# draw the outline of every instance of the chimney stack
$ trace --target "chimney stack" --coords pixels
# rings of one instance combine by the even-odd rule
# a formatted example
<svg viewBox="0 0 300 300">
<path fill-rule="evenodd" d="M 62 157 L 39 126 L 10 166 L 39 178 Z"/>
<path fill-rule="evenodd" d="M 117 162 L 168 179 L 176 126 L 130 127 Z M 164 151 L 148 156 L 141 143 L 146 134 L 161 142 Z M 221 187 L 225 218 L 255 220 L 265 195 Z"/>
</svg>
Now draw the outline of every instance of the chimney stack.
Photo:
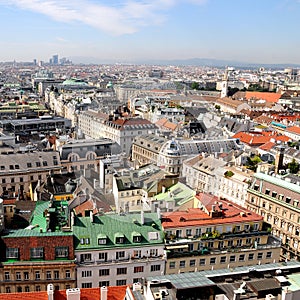
<svg viewBox="0 0 300 300">
<path fill-rule="evenodd" d="M 101 298 L 101 300 L 107 300 L 108 299 L 107 296 L 108 292 L 108 288 L 106 286 L 102 286 L 101 289 L 101 294 L 100 292 Z"/>
<path fill-rule="evenodd" d="M 73 289 L 68 289 L 66 290 L 67 300 L 80 300 L 80 289 L 78 288 L 71 288 Z"/>
<path fill-rule="evenodd" d="M 47 287 L 47 292 L 48 298 L 46 299 L 50 300 L 54 300 L 54 289 L 53 284 L 48 284 Z"/>
</svg>

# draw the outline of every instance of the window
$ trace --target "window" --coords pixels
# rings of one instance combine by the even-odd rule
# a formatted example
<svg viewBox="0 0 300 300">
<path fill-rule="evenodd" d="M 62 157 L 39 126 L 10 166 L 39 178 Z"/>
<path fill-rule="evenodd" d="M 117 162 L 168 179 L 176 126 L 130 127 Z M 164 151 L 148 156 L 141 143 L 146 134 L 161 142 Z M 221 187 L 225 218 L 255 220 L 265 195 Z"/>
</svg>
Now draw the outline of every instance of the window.
<svg viewBox="0 0 300 300">
<path fill-rule="evenodd" d="M 43 161 L 43 166 L 48 166 L 48 165 L 47 161 Z"/>
<path fill-rule="evenodd" d="M 236 258 L 235 255 L 231 255 L 230 258 L 230 262 L 235 262 Z"/>
<path fill-rule="evenodd" d="M 46 278 L 47 280 L 51 280 L 52 276 L 51 271 L 46 271 Z"/>
<path fill-rule="evenodd" d="M 192 234 L 192 230 L 190 229 L 186 229 L 186 236 L 191 236 Z"/>
<path fill-rule="evenodd" d="M 87 277 L 91 277 L 92 275 L 92 271 L 90 270 L 84 270 L 86 271 L 82 271 L 82 276 L 83 278 Z"/>
<path fill-rule="evenodd" d="M 257 259 L 262 259 L 263 257 L 263 253 L 261 252 L 259 252 L 257 256 Z"/>
<path fill-rule="evenodd" d="M 59 271 L 55 270 L 54 273 L 54 279 L 59 279 Z"/>
<path fill-rule="evenodd" d="M 109 281 L 100 281 L 99 283 L 99 287 L 108 287 L 109 285 Z"/>
<path fill-rule="evenodd" d="M 82 262 L 87 261 L 91 261 L 92 258 L 91 253 L 84 253 L 86 254 L 81 254 L 80 257 L 80 261 Z"/>
<path fill-rule="evenodd" d="M 137 273 L 144 272 L 144 266 L 138 266 L 134 267 L 134 273 Z"/>
<path fill-rule="evenodd" d="M 158 256 L 158 249 L 150 249 L 150 255 L 151 257 L 155 257 Z"/>
<path fill-rule="evenodd" d="M 30 168 L 32 167 L 32 163 L 31 162 L 27 162 L 27 167 Z"/>
<path fill-rule="evenodd" d="M 5 182 L 6 184 L 6 179 L 4 177 L 2 180 L 3 185 Z"/>
<path fill-rule="evenodd" d="M 19 257 L 19 249 L 17 248 L 7 248 L 6 251 L 6 258 L 9 259 L 18 259 Z"/>
<path fill-rule="evenodd" d="M 116 237 L 116 244 L 123 244 L 124 242 L 124 237 Z"/>
<path fill-rule="evenodd" d="M 99 255 L 99 260 L 103 261 L 107 261 L 107 252 L 100 252 Z"/>
<path fill-rule="evenodd" d="M 226 256 L 221 256 L 220 259 L 220 263 L 226 263 Z"/>
<path fill-rule="evenodd" d="M 176 266 L 176 262 L 171 262 L 170 261 L 169 266 L 170 269 L 174 269 Z"/>
<path fill-rule="evenodd" d="M 193 259 L 191 260 L 190 261 L 190 267 L 192 267 L 196 265 L 196 261 L 197 260 Z"/>
<path fill-rule="evenodd" d="M 117 275 L 126 274 L 127 274 L 127 268 L 117 268 Z"/>
<path fill-rule="evenodd" d="M 133 236 L 133 241 L 134 243 L 138 243 L 141 242 L 142 238 L 140 235 L 135 235 L 137 236 Z"/>
<path fill-rule="evenodd" d="M 31 248 L 30 251 L 30 255 L 31 259 L 42 259 L 44 256 L 44 249 L 41 247 L 37 247 L 39 248 Z"/>
<path fill-rule="evenodd" d="M 41 165 L 41 163 L 40 162 L 36 162 L 36 167 L 40 167 Z"/>
<path fill-rule="evenodd" d="M 160 265 L 152 265 L 151 268 L 151 272 L 160 271 Z"/>
<path fill-rule="evenodd" d="M 232 247 L 233 245 L 233 240 L 228 240 L 227 244 L 228 242 L 228 247 Z"/>
<path fill-rule="evenodd" d="M 65 277 L 66 279 L 70 279 L 71 278 L 71 274 L 70 270 L 66 270 L 65 273 Z"/>
<path fill-rule="evenodd" d="M 83 245 L 89 245 L 90 244 L 90 240 L 87 236 L 87 238 L 80 238 L 80 244 Z"/>
<path fill-rule="evenodd" d="M 40 273 L 41 272 L 37 271 L 35 273 L 35 280 L 40 280 Z"/>
<path fill-rule="evenodd" d="M 55 257 L 58 258 L 67 258 L 68 256 L 68 247 L 55 247 Z"/>
<path fill-rule="evenodd" d="M 30 292 L 30 290 L 29 286 L 25 286 L 25 292 Z"/>
<path fill-rule="evenodd" d="M 246 238 L 246 244 L 251 244 L 252 240 L 251 238 Z"/>
<path fill-rule="evenodd" d="M 201 234 L 201 228 L 196 228 L 196 233 L 195 231 L 196 236 L 200 236 Z"/>
<path fill-rule="evenodd" d="M 213 257 L 211 258 L 210 259 L 210 263 L 211 265 L 216 263 L 216 259 L 217 258 Z"/>
<path fill-rule="evenodd" d="M 99 272 L 99 276 L 109 276 L 110 270 L 108 269 L 100 269 Z"/>
<path fill-rule="evenodd" d="M 272 252 L 271 251 L 269 252 L 266 253 L 266 258 L 272 258 Z"/>
<path fill-rule="evenodd" d="M 245 261 L 245 254 L 241 254 L 240 256 L 239 254 L 239 261 Z"/>
<path fill-rule="evenodd" d="M 116 259 L 125 258 L 125 251 L 117 251 L 116 254 Z"/>
<path fill-rule="evenodd" d="M 180 261 L 180 265 L 179 266 L 180 268 L 184 268 L 185 266 L 185 261 Z"/>
<path fill-rule="evenodd" d="M 251 252 L 248 256 L 248 260 L 253 260 L 254 258 L 254 254 L 252 253 Z"/>
<path fill-rule="evenodd" d="M 82 283 L 81 287 L 84 288 L 92 288 L 92 282 L 85 282 L 87 283 Z"/>
<path fill-rule="evenodd" d="M 22 293 L 22 287 L 18 286 L 17 288 L 17 292 L 20 293 Z"/>
<path fill-rule="evenodd" d="M 24 274 L 24 280 L 29 280 L 29 272 L 24 272 L 23 276 Z"/>
<path fill-rule="evenodd" d="M 98 245 L 101 245 L 106 244 L 107 240 L 106 238 L 99 238 L 98 241 Z"/>
<path fill-rule="evenodd" d="M 206 263 L 204 258 L 199 260 L 199 264 L 200 266 L 204 266 Z"/>
<path fill-rule="evenodd" d="M 126 285 L 126 279 L 121 279 L 123 280 L 117 280 L 116 283 L 117 286 L 121 286 Z"/>
<path fill-rule="evenodd" d="M 35 287 L 35 291 L 39 292 L 40 290 L 41 292 L 41 289 L 39 285 Z"/>
<path fill-rule="evenodd" d="M 7 293 L 11 293 L 11 291 L 10 287 L 6 287 L 5 292 Z"/>
<path fill-rule="evenodd" d="M 272 193 L 272 197 L 275 198 L 277 196 L 277 192 L 273 191 Z"/>
<path fill-rule="evenodd" d="M 4 278 L 6 281 L 10 280 L 10 273 L 8 272 L 4 272 Z"/>
</svg>

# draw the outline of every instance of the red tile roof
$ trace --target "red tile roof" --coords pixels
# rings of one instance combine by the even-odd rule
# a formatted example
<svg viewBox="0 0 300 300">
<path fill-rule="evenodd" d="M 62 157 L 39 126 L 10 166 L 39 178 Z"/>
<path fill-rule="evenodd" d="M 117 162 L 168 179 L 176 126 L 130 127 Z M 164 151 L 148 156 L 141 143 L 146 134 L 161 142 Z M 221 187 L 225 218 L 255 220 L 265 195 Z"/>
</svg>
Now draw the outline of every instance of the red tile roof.
<svg viewBox="0 0 300 300">
<path fill-rule="evenodd" d="M 263 150 L 268 151 L 273 148 L 276 144 L 272 142 L 268 142 L 264 144 L 259 147 L 259 149 Z"/>
<path fill-rule="evenodd" d="M 288 127 L 286 130 L 286 131 L 297 134 L 300 134 L 300 127 L 296 126 L 291 126 L 293 127 Z"/>
<path fill-rule="evenodd" d="M 256 92 L 246 91 L 245 94 L 245 96 L 247 100 L 252 99 L 256 99 L 260 100 L 260 99 L 264 100 L 268 102 L 277 103 L 281 96 L 281 93 L 262 92 Z"/>
<path fill-rule="evenodd" d="M 222 212 L 222 217 L 213 217 L 209 216 L 206 212 L 201 209 L 197 208 L 191 208 L 186 211 L 178 211 L 174 212 L 164 213 L 162 219 L 162 225 L 164 229 L 177 228 L 191 226 L 198 226 L 215 225 L 229 223 L 240 223 L 258 221 L 262 221 L 263 217 L 257 214 L 239 206 L 227 200 L 220 200 L 217 196 L 201 193 L 195 196 L 205 207 L 208 211 L 212 211 L 212 206 L 214 205 L 216 210 Z M 222 204 L 222 208 L 220 208 L 220 204 Z"/>
<path fill-rule="evenodd" d="M 290 140 L 290 138 L 286 136 L 278 134 L 277 132 L 273 131 L 263 131 L 261 132 L 239 132 L 232 137 L 234 138 L 238 138 L 240 141 L 249 145 L 256 146 L 262 145 L 267 143 L 271 141 L 272 140 L 286 142 Z"/>
<path fill-rule="evenodd" d="M 48 300 L 47 291 L 42 291 L 40 292 L 6 293 L 0 293 L 0 300 Z M 108 288 L 107 299 L 110 300 L 124 300 L 127 286 L 109 286 Z M 80 291 L 80 300 L 101 300 L 100 293 L 100 288 L 81 288 Z M 54 300 L 67 300 L 66 290 L 61 290 L 59 291 L 54 291 Z"/>
</svg>

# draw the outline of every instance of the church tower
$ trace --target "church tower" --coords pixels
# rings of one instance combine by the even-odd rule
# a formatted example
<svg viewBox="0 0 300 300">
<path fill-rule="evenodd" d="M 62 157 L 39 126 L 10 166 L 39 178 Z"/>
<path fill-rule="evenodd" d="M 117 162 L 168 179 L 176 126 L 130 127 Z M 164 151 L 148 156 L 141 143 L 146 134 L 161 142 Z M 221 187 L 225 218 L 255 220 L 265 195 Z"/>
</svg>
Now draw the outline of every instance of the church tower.
<svg viewBox="0 0 300 300">
<path fill-rule="evenodd" d="M 221 94 L 221 98 L 227 97 L 228 89 L 228 67 L 226 67 L 224 77 L 223 75 L 222 85 Z"/>
</svg>

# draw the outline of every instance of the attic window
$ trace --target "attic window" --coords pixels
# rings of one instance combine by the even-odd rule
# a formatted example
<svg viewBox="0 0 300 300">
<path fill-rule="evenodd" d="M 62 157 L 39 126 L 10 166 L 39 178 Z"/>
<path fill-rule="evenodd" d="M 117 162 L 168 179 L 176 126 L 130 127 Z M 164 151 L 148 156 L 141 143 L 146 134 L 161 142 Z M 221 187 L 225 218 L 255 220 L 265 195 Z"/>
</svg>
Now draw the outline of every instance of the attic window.
<svg viewBox="0 0 300 300">
<path fill-rule="evenodd" d="M 102 238 L 98 238 L 98 245 L 103 245 L 107 243 L 107 241 L 106 237 L 100 237 Z"/>
<path fill-rule="evenodd" d="M 124 244 L 125 242 L 125 238 L 123 234 L 121 233 L 116 233 L 115 236 L 115 243 L 118 244 Z"/>
<path fill-rule="evenodd" d="M 90 243 L 90 238 L 86 237 L 88 238 L 80 238 L 80 244 L 83 245 L 89 245 Z"/>
<path fill-rule="evenodd" d="M 132 235 L 132 241 L 135 243 L 140 243 L 142 239 L 142 238 L 141 234 L 137 232 L 133 232 Z"/>
</svg>

